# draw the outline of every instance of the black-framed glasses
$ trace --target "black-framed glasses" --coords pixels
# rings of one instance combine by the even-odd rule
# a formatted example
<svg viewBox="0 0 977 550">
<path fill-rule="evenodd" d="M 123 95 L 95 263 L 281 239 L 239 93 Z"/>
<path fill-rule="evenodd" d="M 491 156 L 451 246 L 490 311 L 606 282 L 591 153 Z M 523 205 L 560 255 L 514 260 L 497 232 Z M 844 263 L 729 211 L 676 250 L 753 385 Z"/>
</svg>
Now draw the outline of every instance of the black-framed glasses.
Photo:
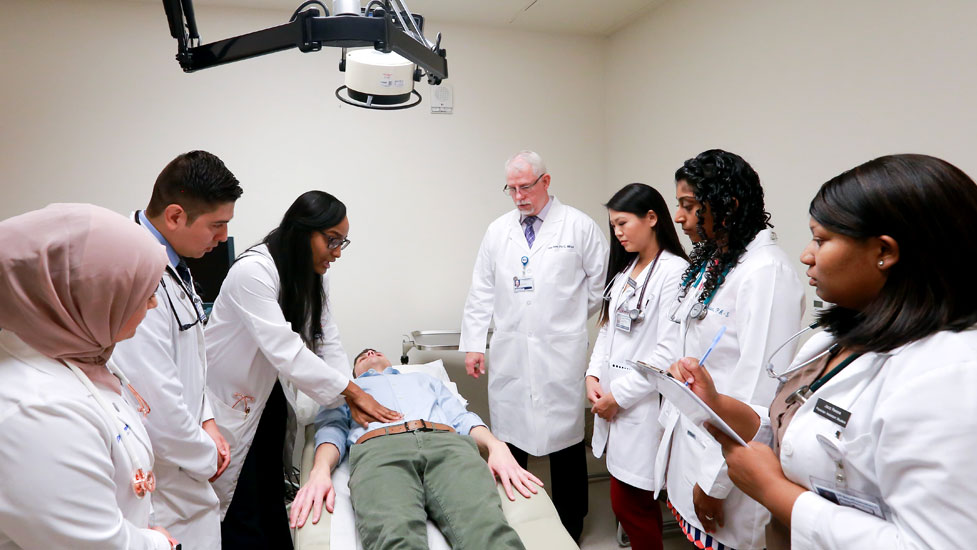
<svg viewBox="0 0 977 550">
<path fill-rule="evenodd" d="M 517 191 L 523 194 L 525 194 L 532 190 L 539 182 L 546 173 L 544 172 L 537 177 L 535 181 L 531 184 L 523 186 L 512 187 L 507 184 L 502 189 L 503 193 L 509 196 L 514 196 Z"/>
<path fill-rule="evenodd" d="M 326 244 L 328 249 L 332 250 L 338 248 L 343 251 L 351 242 L 349 238 L 341 238 L 328 235 L 323 233 L 327 240 Z"/>
</svg>

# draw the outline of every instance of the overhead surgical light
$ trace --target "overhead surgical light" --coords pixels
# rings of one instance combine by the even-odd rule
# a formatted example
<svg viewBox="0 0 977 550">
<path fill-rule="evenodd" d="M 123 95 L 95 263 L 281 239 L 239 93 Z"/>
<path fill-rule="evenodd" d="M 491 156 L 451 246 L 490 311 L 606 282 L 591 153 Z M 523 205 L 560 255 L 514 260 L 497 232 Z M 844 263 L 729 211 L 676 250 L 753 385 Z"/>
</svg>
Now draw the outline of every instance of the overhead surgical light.
<svg viewBox="0 0 977 550">
<path fill-rule="evenodd" d="M 343 48 L 340 71 L 346 71 L 345 83 L 335 94 L 343 102 L 360 107 L 383 110 L 401 109 L 417 105 L 422 98 L 413 85 L 425 75 L 429 84 L 436 85 L 447 77 L 446 51 L 440 47 L 441 35 L 433 44 L 423 36 L 423 17 L 411 13 L 404 0 L 371 0 L 365 9 L 361 7 L 360 0 L 333 0 L 333 16 L 321 1 L 312 0 L 301 3 L 288 23 L 219 41 L 201 45 L 193 11 L 193 0 L 163 0 L 171 34 L 178 42 L 177 60 L 186 73 L 294 48 L 307 52 L 318 51 L 324 46 Z"/>
<path fill-rule="evenodd" d="M 370 49 L 361 49 L 348 52 L 345 61 L 345 85 L 336 90 L 336 96 L 345 103 L 359 107 L 381 110 L 390 110 L 407 108 L 417 105 L 421 100 L 421 96 L 414 88 L 415 64 L 395 53 L 384 53 Z M 413 95 L 417 100 L 410 102 Z"/>
</svg>

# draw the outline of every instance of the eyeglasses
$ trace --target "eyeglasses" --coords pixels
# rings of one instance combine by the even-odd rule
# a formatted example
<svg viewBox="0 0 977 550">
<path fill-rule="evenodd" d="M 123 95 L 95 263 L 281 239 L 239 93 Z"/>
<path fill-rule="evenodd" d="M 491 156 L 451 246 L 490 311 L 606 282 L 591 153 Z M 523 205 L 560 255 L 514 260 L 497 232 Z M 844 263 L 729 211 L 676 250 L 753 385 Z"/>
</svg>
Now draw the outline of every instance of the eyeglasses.
<svg viewBox="0 0 977 550">
<path fill-rule="evenodd" d="M 514 196 L 517 191 L 523 194 L 527 193 L 535 187 L 546 173 L 544 173 L 539 175 L 533 183 L 525 186 L 521 186 L 513 187 L 506 185 L 502 188 L 503 193 L 509 196 Z"/>
<path fill-rule="evenodd" d="M 323 233 L 327 240 L 327 248 L 331 250 L 338 248 L 343 251 L 351 242 L 348 238 L 341 238 L 328 235 Z"/>
</svg>

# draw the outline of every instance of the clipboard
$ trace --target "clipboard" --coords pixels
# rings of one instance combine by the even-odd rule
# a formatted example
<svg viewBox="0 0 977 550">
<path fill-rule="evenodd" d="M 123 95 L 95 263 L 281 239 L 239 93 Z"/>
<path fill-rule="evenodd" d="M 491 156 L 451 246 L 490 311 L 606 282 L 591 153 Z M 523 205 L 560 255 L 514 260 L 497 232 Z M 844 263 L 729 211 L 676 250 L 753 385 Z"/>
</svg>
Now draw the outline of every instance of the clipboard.
<svg viewBox="0 0 977 550">
<path fill-rule="evenodd" d="M 643 362 L 627 360 L 626 364 L 650 381 L 656 383 L 659 393 L 670 402 L 691 421 L 708 433 L 704 426 L 706 422 L 718 429 L 742 446 L 748 445 L 731 427 L 682 382 L 676 379 L 668 372 Z"/>
</svg>

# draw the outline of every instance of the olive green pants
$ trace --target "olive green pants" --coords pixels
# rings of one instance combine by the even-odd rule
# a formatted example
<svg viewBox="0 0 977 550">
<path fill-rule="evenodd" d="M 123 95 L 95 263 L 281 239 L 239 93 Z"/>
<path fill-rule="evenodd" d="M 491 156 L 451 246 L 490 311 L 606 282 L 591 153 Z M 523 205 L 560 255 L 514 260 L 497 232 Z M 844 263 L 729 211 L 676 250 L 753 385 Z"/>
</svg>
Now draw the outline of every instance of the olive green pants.
<svg viewBox="0 0 977 550">
<path fill-rule="evenodd" d="M 426 519 L 430 518 L 440 529 L 453 550 L 525 549 L 515 531 L 506 522 L 494 481 L 472 438 L 448 432 L 412 432 L 402 434 L 382 436 L 351 447 L 350 456 L 351 475 L 349 485 L 359 536 L 365 550 L 427 549 Z"/>
</svg>

